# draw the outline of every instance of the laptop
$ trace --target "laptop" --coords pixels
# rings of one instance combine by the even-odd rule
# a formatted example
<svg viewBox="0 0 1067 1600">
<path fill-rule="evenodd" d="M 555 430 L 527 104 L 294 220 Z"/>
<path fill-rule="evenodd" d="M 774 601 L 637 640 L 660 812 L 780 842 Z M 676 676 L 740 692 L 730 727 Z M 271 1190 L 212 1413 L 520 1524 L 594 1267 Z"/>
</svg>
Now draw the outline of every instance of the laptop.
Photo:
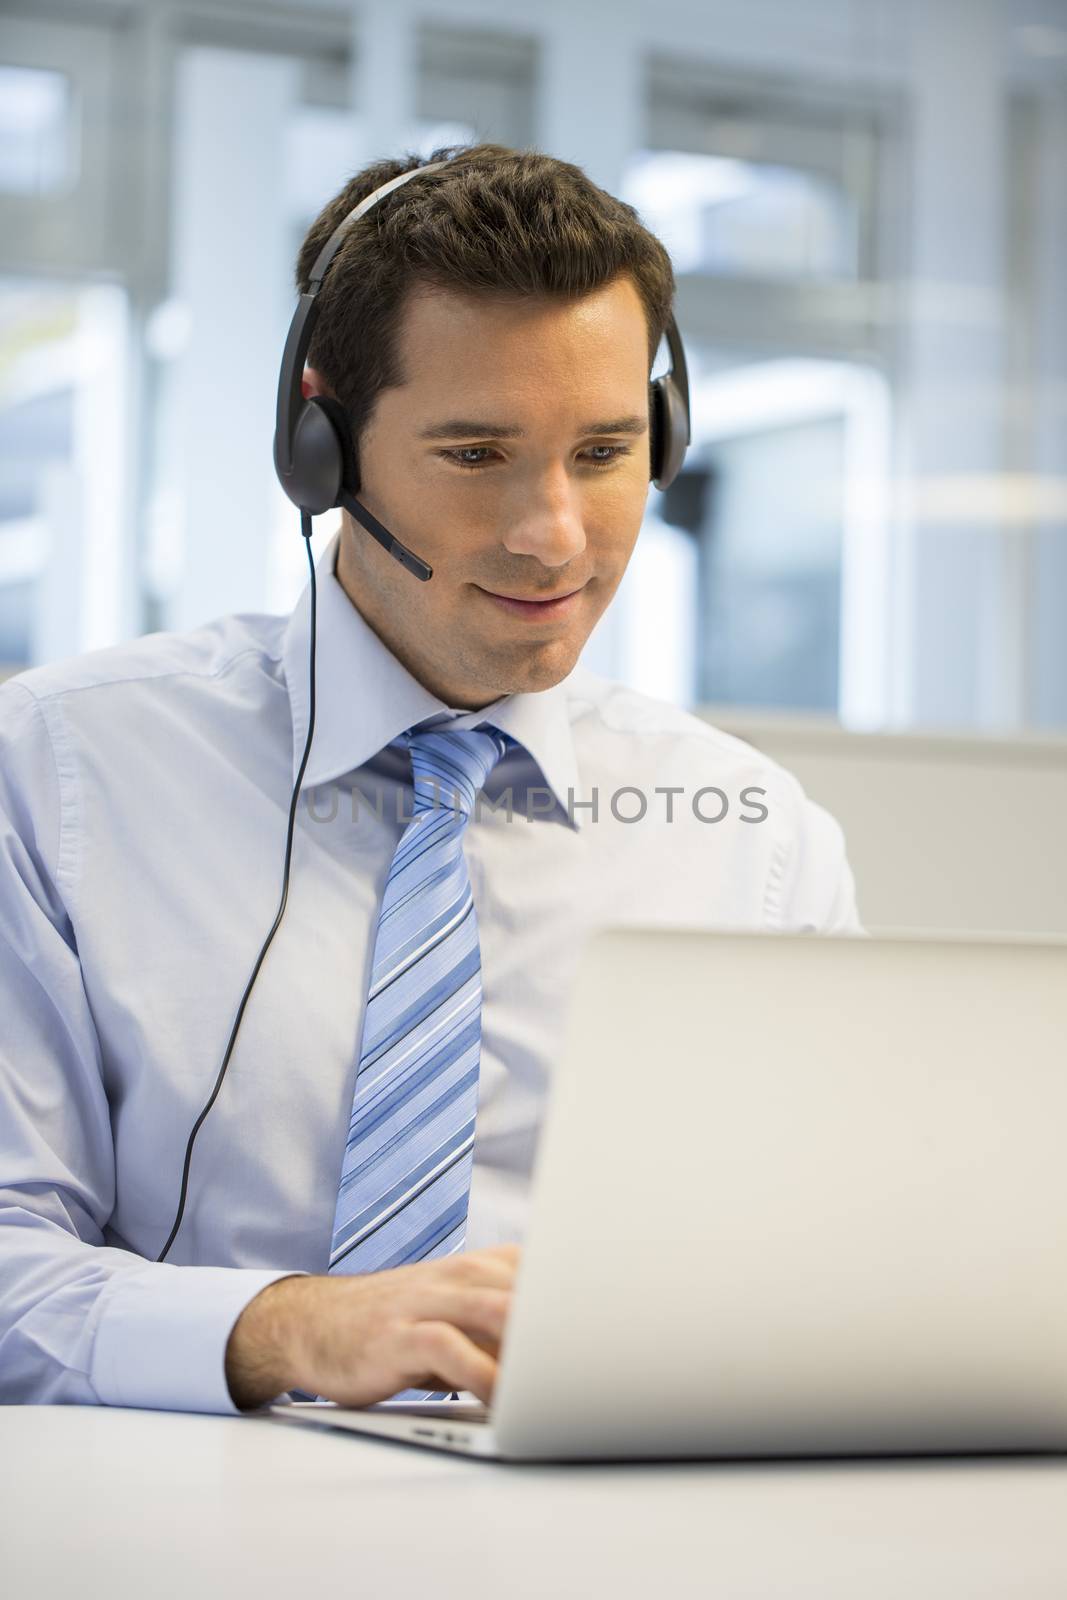
<svg viewBox="0 0 1067 1600">
<path fill-rule="evenodd" d="M 1067 942 L 900 933 L 878 938 L 626 928 L 597 931 L 583 949 L 537 1153 L 530 1216 L 491 1409 L 461 1402 L 385 1403 L 356 1411 L 318 1402 L 271 1405 L 271 1419 L 356 1432 L 475 1457 L 520 1461 L 1058 1451 L 1067 1448 Z"/>
</svg>

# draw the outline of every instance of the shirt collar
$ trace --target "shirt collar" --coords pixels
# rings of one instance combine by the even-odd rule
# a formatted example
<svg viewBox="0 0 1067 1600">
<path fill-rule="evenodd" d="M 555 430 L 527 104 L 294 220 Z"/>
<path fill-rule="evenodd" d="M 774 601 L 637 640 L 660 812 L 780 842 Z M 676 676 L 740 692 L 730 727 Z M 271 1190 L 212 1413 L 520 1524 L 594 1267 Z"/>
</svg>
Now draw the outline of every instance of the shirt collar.
<svg viewBox="0 0 1067 1600">
<path fill-rule="evenodd" d="M 544 691 L 507 693 L 478 712 L 453 709 L 418 682 L 375 632 L 343 589 L 334 572 L 339 532 L 316 563 L 317 610 L 316 633 L 316 724 L 302 789 L 328 782 L 363 765 L 404 730 L 442 713 L 459 729 L 487 720 L 519 742 L 539 766 L 543 777 L 576 829 L 573 805 L 583 799 L 571 731 L 565 679 Z M 282 643 L 282 659 L 291 710 L 293 730 L 292 772 L 295 783 L 308 728 L 308 663 L 310 635 L 310 588 L 307 584 L 287 623 Z"/>
</svg>

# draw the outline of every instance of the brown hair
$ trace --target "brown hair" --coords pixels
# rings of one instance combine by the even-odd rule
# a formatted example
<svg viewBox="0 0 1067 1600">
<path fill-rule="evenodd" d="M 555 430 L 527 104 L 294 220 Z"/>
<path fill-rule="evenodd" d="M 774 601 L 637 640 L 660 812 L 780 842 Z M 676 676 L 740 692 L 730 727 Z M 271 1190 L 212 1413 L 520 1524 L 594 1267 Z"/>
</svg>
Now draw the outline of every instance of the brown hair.
<svg viewBox="0 0 1067 1600">
<path fill-rule="evenodd" d="M 587 294 L 628 273 L 641 297 L 648 323 L 650 372 L 671 311 L 675 285 L 669 256 L 660 241 L 641 224 L 635 209 L 598 188 L 578 166 L 535 151 L 519 151 L 495 144 L 441 147 L 425 159 L 411 154 L 366 166 L 324 207 L 307 233 L 297 258 L 297 291 L 306 292 L 313 262 L 333 231 L 362 198 L 401 173 L 445 159 L 449 166 L 390 194 L 348 232 L 323 281 L 318 320 L 307 357 L 346 411 L 356 443 L 369 420 L 381 390 L 404 382 L 397 351 L 397 335 L 405 296 L 416 283 L 474 293 L 568 298 Z"/>
</svg>

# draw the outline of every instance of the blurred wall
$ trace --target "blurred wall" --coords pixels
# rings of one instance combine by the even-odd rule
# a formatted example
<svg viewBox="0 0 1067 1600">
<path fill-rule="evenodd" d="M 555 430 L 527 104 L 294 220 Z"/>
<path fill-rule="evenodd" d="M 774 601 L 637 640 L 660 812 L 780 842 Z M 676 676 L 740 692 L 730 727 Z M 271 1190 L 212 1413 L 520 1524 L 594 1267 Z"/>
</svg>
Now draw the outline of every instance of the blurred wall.
<svg viewBox="0 0 1067 1600">
<path fill-rule="evenodd" d="M 798 778 L 810 798 L 828 808 L 844 830 L 863 926 L 872 933 L 904 929 L 953 934 L 1005 933 L 1067 938 L 1067 850 L 1062 843 L 1067 806 L 1067 737 L 1045 734 L 1024 737 L 853 733 L 831 721 L 707 707 L 701 715 L 770 755 Z"/>
</svg>

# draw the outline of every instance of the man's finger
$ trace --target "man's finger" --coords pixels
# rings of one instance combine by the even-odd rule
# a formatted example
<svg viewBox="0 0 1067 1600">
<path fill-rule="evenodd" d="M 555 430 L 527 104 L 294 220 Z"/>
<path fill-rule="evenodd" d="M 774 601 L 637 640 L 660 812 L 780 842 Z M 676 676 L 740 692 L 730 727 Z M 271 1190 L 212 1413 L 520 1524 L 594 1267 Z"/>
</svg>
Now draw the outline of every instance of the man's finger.
<svg viewBox="0 0 1067 1600">
<path fill-rule="evenodd" d="M 491 1402 L 497 1369 L 496 1361 L 456 1328 L 443 1321 L 425 1321 L 413 1325 L 407 1335 L 403 1357 L 407 1368 L 406 1383 L 408 1387 L 447 1386 L 456 1391 L 469 1390 L 487 1405 Z"/>
<path fill-rule="evenodd" d="M 502 1338 L 510 1308 L 512 1296 L 508 1289 L 485 1286 L 444 1288 L 423 1300 L 417 1314 L 417 1320 L 436 1320 L 445 1321 L 478 1340 L 487 1340 L 496 1346 Z"/>
<path fill-rule="evenodd" d="M 501 1289 L 512 1289 L 514 1282 L 517 1264 L 509 1256 L 479 1252 L 468 1255 L 461 1254 L 449 1257 L 432 1264 L 440 1270 L 440 1276 L 444 1281 L 461 1284 L 465 1287 L 491 1287 Z M 420 1269 L 414 1267 L 408 1270 L 415 1271 Z"/>
</svg>

